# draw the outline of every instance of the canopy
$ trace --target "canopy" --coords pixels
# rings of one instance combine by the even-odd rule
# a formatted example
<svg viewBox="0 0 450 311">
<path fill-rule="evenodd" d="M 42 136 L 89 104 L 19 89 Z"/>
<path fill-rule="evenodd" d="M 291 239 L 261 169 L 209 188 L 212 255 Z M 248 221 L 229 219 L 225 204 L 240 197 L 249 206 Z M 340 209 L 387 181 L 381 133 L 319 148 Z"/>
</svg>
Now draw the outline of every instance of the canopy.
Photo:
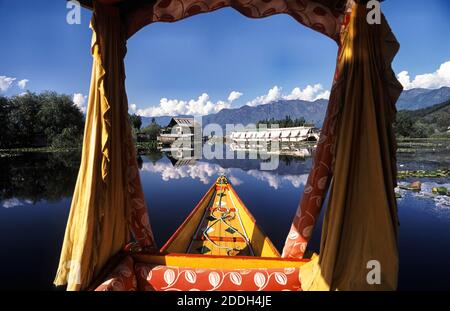
<svg viewBox="0 0 450 311">
<path fill-rule="evenodd" d="M 252 138 L 255 133 L 256 132 L 246 132 L 245 137 L 248 138 Z"/>
<path fill-rule="evenodd" d="M 266 131 L 261 131 L 257 133 L 257 138 L 264 138 L 266 133 Z"/>
<path fill-rule="evenodd" d="M 95 1 L 81 0 L 83 4 L 93 9 L 91 27 L 93 32 L 92 45 L 93 65 L 81 164 L 73 198 L 55 285 L 67 284 L 67 290 L 85 289 L 111 256 L 120 251 L 131 238 L 130 232 L 142 248 L 155 248 L 140 180 L 127 112 L 128 108 L 125 86 L 124 58 L 126 51 L 126 40 L 144 26 L 156 22 L 173 22 L 201 13 L 209 12 L 225 7 L 231 7 L 248 17 L 259 18 L 281 13 L 288 14 L 300 23 L 329 37 L 337 42 L 339 50 L 335 77 L 326 116 L 311 171 L 297 212 L 294 218 L 283 252 L 284 257 L 299 258 L 303 256 L 315 222 L 331 183 L 330 198 L 324 222 L 320 255 L 305 266 L 300 275 L 303 289 L 395 289 L 398 264 L 396 238 L 397 214 L 394 190 L 396 177 L 395 162 L 395 143 L 392 126 L 395 114 L 395 103 L 402 89 L 389 66 L 399 46 L 383 17 L 381 25 L 368 25 L 366 21 L 367 10 L 360 0 L 312 0 L 211 0 L 207 1 L 189 0 L 99 0 Z M 371 288 L 365 279 L 368 259 L 381 261 L 383 284 Z M 279 137 L 281 131 L 271 131 L 271 138 Z"/>
<path fill-rule="evenodd" d="M 284 138 L 286 138 L 290 136 L 291 135 L 291 131 L 289 130 L 283 130 L 281 133 L 281 137 Z"/>
<path fill-rule="evenodd" d="M 279 138 L 281 134 L 281 131 L 277 130 L 278 131 L 271 131 L 270 134 L 270 138 L 272 139 Z"/>
<path fill-rule="evenodd" d="M 308 135 L 309 131 L 310 133 L 311 128 L 302 128 L 304 129 L 300 129 L 300 136 L 304 136 Z"/>
<path fill-rule="evenodd" d="M 293 130 L 289 133 L 291 133 L 291 137 L 290 135 L 291 138 L 295 138 L 299 136 L 300 132 L 300 130 Z"/>
</svg>

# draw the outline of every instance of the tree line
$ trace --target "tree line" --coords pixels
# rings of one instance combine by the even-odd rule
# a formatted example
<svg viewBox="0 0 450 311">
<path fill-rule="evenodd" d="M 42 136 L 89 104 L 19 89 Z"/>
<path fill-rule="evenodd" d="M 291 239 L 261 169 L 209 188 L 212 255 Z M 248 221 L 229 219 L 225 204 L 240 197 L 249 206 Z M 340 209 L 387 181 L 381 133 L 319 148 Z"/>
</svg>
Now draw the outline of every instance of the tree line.
<svg viewBox="0 0 450 311">
<path fill-rule="evenodd" d="M 141 141 L 156 141 L 157 137 L 160 132 L 161 128 L 156 122 L 154 116 L 151 120 L 150 124 L 143 128 L 141 128 L 142 126 L 142 117 L 138 115 L 134 114 L 133 114 L 129 116 L 129 117 L 133 130 L 138 142 Z"/>
<path fill-rule="evenodd" d="M 297 118 L 293 119 L 288 115 L 286 115 L 284 119 L 279 119 L 271 118 L 258 121 L 256 125 L 258 128 L 261 124 L 265 124 L 269 127 L 274 124 L 276 124 L 281 128 L 297 127 L 304 126 L 314 126 L 312 125 L 307 123 L 304 117 Z"/>
<path fill-rule="evenodd" d="M 85 119 L 81 110 L 74 103 L 70 96 L 47 91 L 39 94 L 29 92 L 11 97 L 0 97 L 0 149 L 39 147 L 76 147 L 81 146 Z M 449 125 L 450 113 L 450 102 L 415 111 L 399 111 L 394 126 L 397 136 L 408 137 L 429 137 L 439 133 L 445 133 Z M 161 128 L 153 118 L 150 124 L 142 129 L 142 119 L 138 114 L 129 115 L 129 119 L 132 126 L 135 138 L 139 141 L 155 141 Z M 293 119 L 288 115 L 283 119 L 272 118 L 259 121 L 256 125 L 265 124 L 270 125 L 277 124 L 281 127 L 293 127 L 309 125 L 303 117 Z"/>
<path fill-rule="evenodd" d="M 72 99 L 69 95 L 61 94 L 54 92 L 47 91 L 39 94 L 30 92 L 10 97 L 0 96 L 0 149 L 27 148 L 40 148 L 44 147 L 61 148 L 73 148 L 80 147 L 82 143 L 84 129 L 85 117 L 82 111 L 74 103 Z M 160 130 L 160 126 L 156 123 L 154 117 L 148 126 L 142 129 L 142 118 L 135 114 L 129 115 L 129 120 L 133 130 L 134 137 L 138 139 L 142 137 L 146 140 L 155 140 Z"/>
<path fill-rule="evenodd" d="M 74 104 L 70 96 L 56 93 L 57 92 L 44 92 L 39 94 L 28 92 L 27 93 L 10 97 L 0 97 L 0 123 L 2 127 L 0 131 L 0 149 L 39 147 L 72 147 L 81 145 L 84 126 L 84 116 L 80 109 Z"/>
<path fill-rule="evenodd" d="M 402 137 L 421 138 L 438 137 L 443 135 L 447 135 L 447 131 L 450 124 L 450 101 L 446 102 L 422 109 L 414 110 L 402 110 L 397 112 L 396 121 L 394 124 L 395 131 L 397 136 Z"/>
</svg>

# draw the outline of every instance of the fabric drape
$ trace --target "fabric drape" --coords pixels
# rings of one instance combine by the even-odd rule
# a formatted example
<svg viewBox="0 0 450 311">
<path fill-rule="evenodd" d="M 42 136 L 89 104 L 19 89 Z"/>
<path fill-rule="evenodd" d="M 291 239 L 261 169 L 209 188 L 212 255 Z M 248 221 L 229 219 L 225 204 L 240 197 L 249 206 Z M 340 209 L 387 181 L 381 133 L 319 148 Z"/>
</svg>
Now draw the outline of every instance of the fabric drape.
<svg viewBox="0 0 450 311">
<path fill-rule="evenodd" d="M 54 284 L 59 285 L 67 285 L 68 290 L 85 289 L 109 259 L 123 248 L 126 243 L 130 241 L 130 231 L 133 231 L 136 240 L 145 248 L 154 245 L 138 171 L 137 162 L 128 119 L 128 106 L 125 89 L 124 57 L 126 53 L 126 30 L 119 10 L 113 7 L 106 6 L 95 3 L 91 26 L 93 32 L 92 45 L 93 64 L 81 162 L 72 202 L 58 269 Z"/>
<path fill-rule="evenodd" d="M 157 22 L 175 22 L 198 14 L 211 12 L 220 9 L 228 7 L 235 9 L 246 17 L 255 18 L 262 18 L 278 14 L 288 14 L 300 23 L 331 38 L 337 42 L 339 38 L 340 26 L 345 12 L 348 0 L 236 0 L 157 0 L 157 1 L 146 4 L 136 6 L 130 5 L 126 15 L 126 20 L 129 37 L 146 25 Z"/>
<path fill-rule="evenodd" d="M 395 103 L 402 90 L 391 69 L 391 62 L 399 46 L 383 16 L 381 25 L 369 25 L 366 20 L 367 12 L 365 6 L 356 4 L 353 9 L 349 26 L 343 34 L 343 41 L 338 66 L 339 77 L 335 87 L 337 111 L 336 138 L 334 149 L 333 177 L 322 232 L 320 255 L 300 269 L 303 290 L 394 290 L 397 286 L 398 264 L 397 233 L 398 218 L 394 189 L 396 185 L 396 162 L 395 157 L 396 147 L 392 124 L 396 114 Z M 373 269 L 372 273 L 379 273 L 379 285 L 377 277 L 369 273 Z"/>
<path fill-rule="evenodd" d="M 345 34 L 348 30 L 350 20 L 353 8 L 356 3 L 352 0 L 347 1 L 346 10 L 341 22 L 338 45 L 338 54 L 336 67 L 326 113 L 313 161 L 313 164 L 307 179 L 302 197 L 292 223 L 282 251 L 282 257 L 295 258 L 303 258 L 309 241 L 312 236 L 313 230 L 320 213 L 331 182 L 335 150 L 337 115 L 339 111 L 338 99 L 342 96 L 339 86 L 343 77 L 340 74 L 340 66 L 345 38 Z"/>
</svg>

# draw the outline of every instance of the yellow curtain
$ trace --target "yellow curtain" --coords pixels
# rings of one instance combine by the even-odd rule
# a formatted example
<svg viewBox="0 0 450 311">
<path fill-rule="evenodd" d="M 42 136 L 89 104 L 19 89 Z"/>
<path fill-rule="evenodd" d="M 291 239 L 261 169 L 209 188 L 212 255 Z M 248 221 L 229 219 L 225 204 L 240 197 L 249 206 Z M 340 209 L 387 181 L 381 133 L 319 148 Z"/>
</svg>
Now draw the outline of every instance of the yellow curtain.
<svg viewBox="0 0 450 311">
<path fill-rule="evenodd" d="M 92 43 L 93 64 L 88 108 L 87 112 L 82 155 L 79 173 L 74 193 L 58 269 L 54 284 L 59 285 L 67 285 L 67 290 L 78 290 L 86 288 L 98 274 L 109 258 L 118 253 L 130 239 L 130 230 L 134 229 L 136 240 L 144 246 L 152 245 L 153 241 L 142 191 L 128 117 L 128 106 L 125 89 L 124 57 L 126 53 L 126 32 L 120 12 L 117 8 L 99 4 L 94 0 L 94 11 L 90 25 L 93 32 Z"/>
<path fill-rule="evenodd" d="M 366 20 L 367 12 L 365 5 L 357 4 L 353 7 L 349 26 L 344 34 L 338 65 L 339 78 L 337 82 L 338 108 L 333 174 L 327 210 L 325 216 L 322 232 L 320 255 L 313 258 L 311 262 L 301 268 L 300 275 L 303 290 L 396 290 L 398 269 L 397 230 L 398 223 L 396 201 L 394 191 L 396 180 L 395 140 L 392 127 L 395 116 L 395 103 L 402 89 L 391 69 L 391 62 L 399 47 L 384 17 L 380 25 L 369 25 Z"/>
</svg>

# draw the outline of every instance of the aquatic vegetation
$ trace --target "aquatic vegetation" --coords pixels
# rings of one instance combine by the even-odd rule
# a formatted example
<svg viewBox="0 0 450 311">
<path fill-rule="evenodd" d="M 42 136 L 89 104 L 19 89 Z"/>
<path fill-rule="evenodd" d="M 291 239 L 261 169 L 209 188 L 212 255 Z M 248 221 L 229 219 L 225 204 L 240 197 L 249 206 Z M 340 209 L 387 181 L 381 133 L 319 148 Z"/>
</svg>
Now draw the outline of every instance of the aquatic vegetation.
<svg viewBox="0 0 450 311">
<path fill-rule="evenodd" d="M 450 184 L 448 183 L 422 182 L 420 191 L 411 191 L 409 183 L 405 182 L 399 182 L 399 186 L 395 190 L 396 198 L 399 200 L 403 200 L 405 197 L 412 196 L 418 199 L 429 200 L 434 201 L 435 207 L 441 210 L 443 209 L 448 210 L 450 209 Z"/>
<path fill-rule="evenodd" d="M 449 150 L 450 146 L 450 139 L 446 138 L 407 138 L 409 139 L 403 138 L 397 138 L 397 153 L 402 154 L 428 153 L 432 154 L 437 153 L 444 151 Z"/>
<path fill-rule="evenodd" d="M 426 178 L 434 178 L 449 177 L 450 175 L 450 169 L 438 169 L 436 170 L 427 170 L 429 171 L 423 170 L 410 170 L 398 171 L 397 175 L 398 179 L 404 179 L 409 177 Z"/>
<path fill-rule="evenodd" d="M 139 154 L 144 154 L 148 152 L 153 152 L 157 150 L 157 141 L 151 141 L 147 142 L 137 142 L 136 141 L 135 146 Z"/>
<path fill-rule="evenodd" d="M 399 188 L 407 190 L 415 191 L 417 192 L 421 191 L 421 185 L 422 185 L 420 181 L 415 181 L 415 182 L 405 185 L 399 185 Z"/>
<path fill-rule="evenodd" d="M 443 195 L 450 195 L 450 190 L 445 187 L 441 187 L 443 186 L 439 187 L 433 187 L 432 189 L 432 193 Z"/>
<path fill-rule="evenodd" d="M 81 149 L 78 147 L 66 147 L 62 148 L 50 147 L 40 147 L 36 148 L 30 147 L 32 148 L 24 148 L 4 149 L 0 149 L 0 158 L 8 158 L 15 157 L 23 155 L 27 153 L 66 153 L 73 152 L 80 153 Z"/>
</svg>

